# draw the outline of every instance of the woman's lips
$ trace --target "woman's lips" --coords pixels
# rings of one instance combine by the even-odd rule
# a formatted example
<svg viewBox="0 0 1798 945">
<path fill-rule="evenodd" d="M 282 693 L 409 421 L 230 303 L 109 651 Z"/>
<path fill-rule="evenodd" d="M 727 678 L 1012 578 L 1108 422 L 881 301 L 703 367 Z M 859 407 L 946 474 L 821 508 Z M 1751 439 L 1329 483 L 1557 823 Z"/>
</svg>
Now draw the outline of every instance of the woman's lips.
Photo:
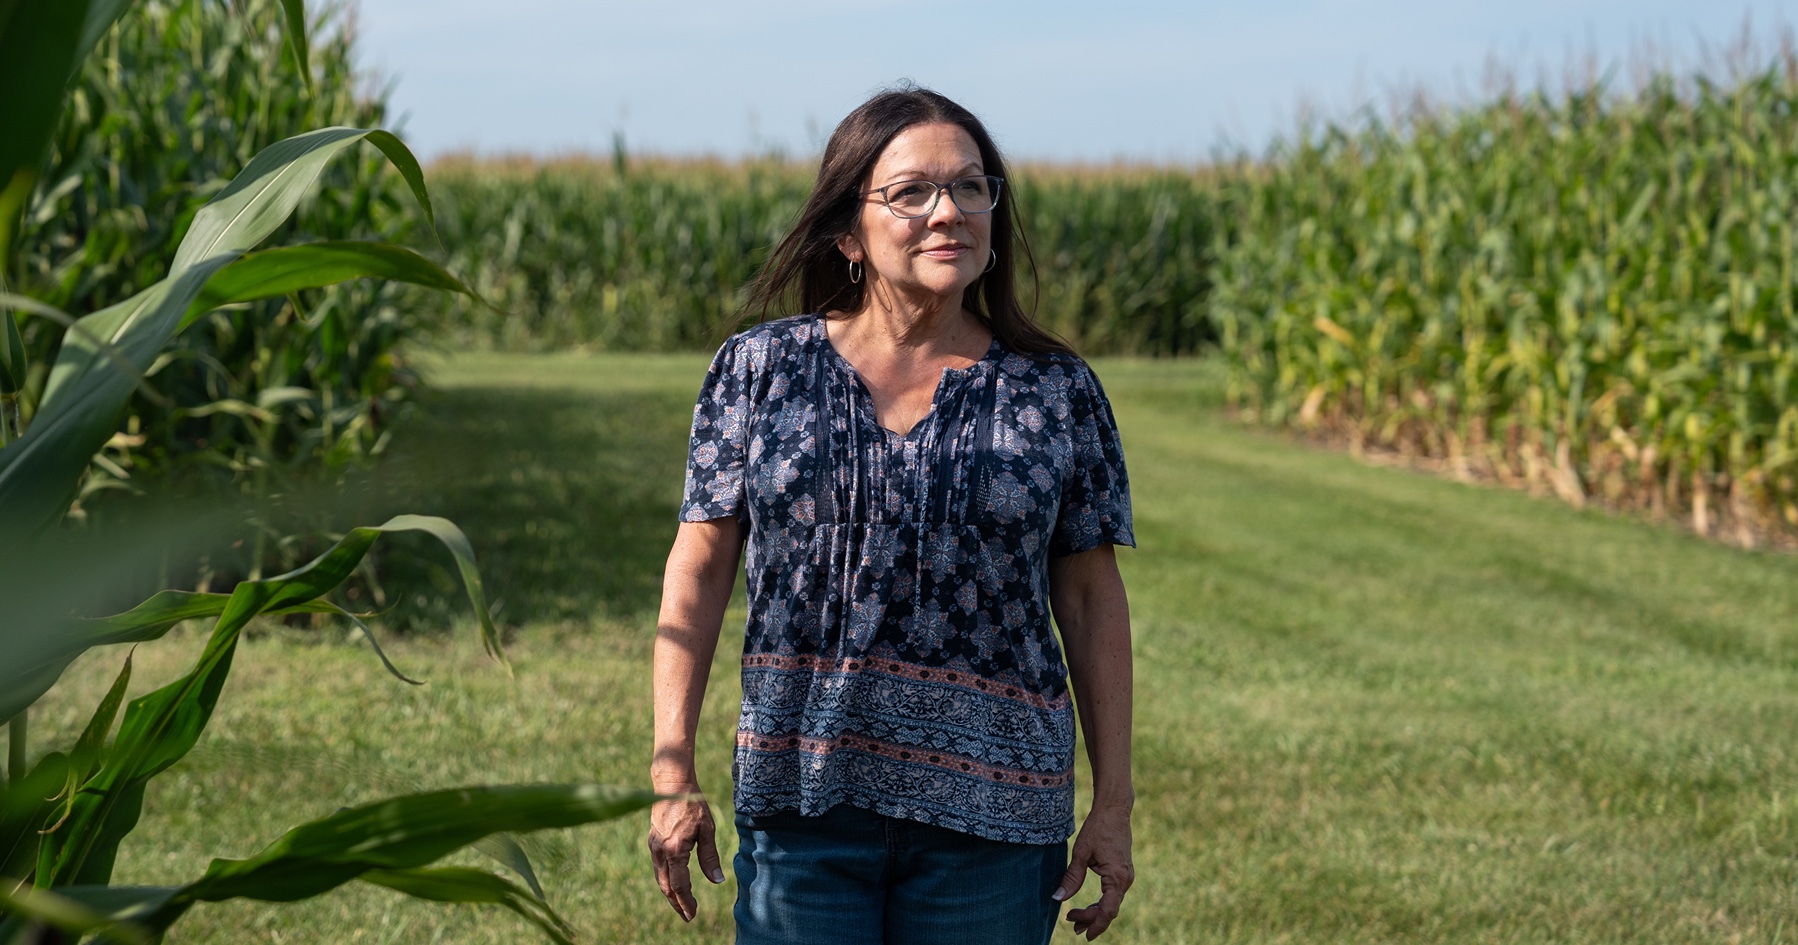
<svg viewBox="0 0 1798 945">
<path fill-rule="evenodd" d="M 922 251 L 921 255 L 937 259 L 953 259 L 966 254 L 970 248 L 964 245 L 956 244 L 956 245 L 936 247 Z"/>
</svg>

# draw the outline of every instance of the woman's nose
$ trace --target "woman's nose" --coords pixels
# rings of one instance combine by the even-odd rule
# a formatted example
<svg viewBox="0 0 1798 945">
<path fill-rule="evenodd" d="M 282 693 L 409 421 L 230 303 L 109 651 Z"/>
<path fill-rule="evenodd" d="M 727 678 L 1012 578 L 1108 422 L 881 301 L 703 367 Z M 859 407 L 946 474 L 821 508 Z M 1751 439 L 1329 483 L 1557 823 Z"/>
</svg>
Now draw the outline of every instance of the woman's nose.
<svg viewBox="0 0 1798 945">
<path fill-rule="evenodd" d="M 941 188 L 937 196 L 937 201 L 928 217 L 928 221 L 931 226 L 950 225 L 961 221 L 964 214 L 952 198 L 948 188 Z"/>
</svg>

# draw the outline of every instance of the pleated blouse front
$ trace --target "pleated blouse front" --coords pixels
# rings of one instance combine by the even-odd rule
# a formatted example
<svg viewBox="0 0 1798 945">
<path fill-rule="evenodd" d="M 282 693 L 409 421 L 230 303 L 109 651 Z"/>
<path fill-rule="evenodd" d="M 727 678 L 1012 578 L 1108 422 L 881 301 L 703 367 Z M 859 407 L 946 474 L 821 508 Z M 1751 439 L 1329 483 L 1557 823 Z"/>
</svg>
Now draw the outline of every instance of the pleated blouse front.
<svg viewBox="0 0 1798 945">
<path fill-rule="evenodd" d="M 821 316 L 803 315 L 759 325 L 728 340 L 712 362 L 694 412 L 682 521 L 739 516 L 746 522 L 748 615 L 743 656 L 743 701 L 734 766 L 736 808 L 749 814 L 792 810 L 818 816 L 839 802 L 998 840 L 1026 843 L 1058 843 L 1072 831 L 1074 724 L 1064 662 L 1049 616 L 1047 560 L 1109 543 L 1133 544 L 1127 479 L 1110 406 L 1088 366 L 1075 357 L 1024 358 L 996 341 L 969 369 L 944 371 L 929 413 L 904 436 L 878 426 L 866 386 L 829 343 Z"/>
</svg>

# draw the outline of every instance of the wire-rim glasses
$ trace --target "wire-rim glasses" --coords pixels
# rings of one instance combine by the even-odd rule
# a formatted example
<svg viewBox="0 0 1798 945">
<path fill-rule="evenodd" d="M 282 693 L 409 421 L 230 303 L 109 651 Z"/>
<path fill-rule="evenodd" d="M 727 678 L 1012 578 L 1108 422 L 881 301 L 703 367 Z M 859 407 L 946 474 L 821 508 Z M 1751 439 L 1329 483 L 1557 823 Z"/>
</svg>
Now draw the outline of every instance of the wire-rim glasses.
<svg viewBox="0 0 1798 945">
<path fill-rule="evenodd" d="M 900 181 L 864 192 L 862 196 L 879 194 L 887 208 L 896 216 L 903 219 L 913 219 L 927 216 L 934 211 L 943 192 L 947 190 L 954 205 L 965 214 L 980 214 L 991 212 L 997 205 L 1004 178 L 988 175 L 973 175 L 942 183 L 925 180 Z"/>
</svg>

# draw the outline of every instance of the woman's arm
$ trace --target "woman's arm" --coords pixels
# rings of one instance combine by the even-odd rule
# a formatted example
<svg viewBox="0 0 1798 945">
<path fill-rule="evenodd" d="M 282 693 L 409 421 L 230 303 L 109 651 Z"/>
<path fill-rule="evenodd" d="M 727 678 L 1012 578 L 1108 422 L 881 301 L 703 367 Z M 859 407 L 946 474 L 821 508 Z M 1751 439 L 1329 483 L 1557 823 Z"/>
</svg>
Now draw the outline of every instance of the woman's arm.
<svg viewBox="0 0 1798 945">
<path fill-rule="evenodd" d="M 653 659 L 654 713 L 654 752 L 651 764 L 652 787 L 661 794 L 701 794 L 694 760 L 696 731 L 710 669 L 736 573 L 743 538 L 741 520 L 734 517 L 681 524 L 667 563 Z M 715 840 L 715 827 L 708 805 L 698 797 L 691 800 L 658 802 L 652 809 L 648 841 L 659 887 L 677 913 L 687 922 L 696 914 L 688 863 L 696 848 L 701 869 L 714 884 L 724 881 Z"/>
<path fill-rule="evenodd" d="M 1131 775 L 1131 744 L 1133 672 L 1128 604 L 1112 544 L 1104 544 L 1083 553 L 1051 559 L 1049 567 L 1051 603 L 1063 640 L 1079 717 L 1094 778 L 1092 806 L 1074 842 L 1069 868 L 1054 898 L 1069 900 L 1083 885 L 1088 868 L 1100 875 L 1101 898 L 1093 905 L 1067 913 L 1077 935 L 1084 933 L 1090 941 L 1103 933 L 1118 914 L 1125 893 L 1134 880 L 1131 852 L 1130 816 L 1135 799 Z"/>
</svg>

